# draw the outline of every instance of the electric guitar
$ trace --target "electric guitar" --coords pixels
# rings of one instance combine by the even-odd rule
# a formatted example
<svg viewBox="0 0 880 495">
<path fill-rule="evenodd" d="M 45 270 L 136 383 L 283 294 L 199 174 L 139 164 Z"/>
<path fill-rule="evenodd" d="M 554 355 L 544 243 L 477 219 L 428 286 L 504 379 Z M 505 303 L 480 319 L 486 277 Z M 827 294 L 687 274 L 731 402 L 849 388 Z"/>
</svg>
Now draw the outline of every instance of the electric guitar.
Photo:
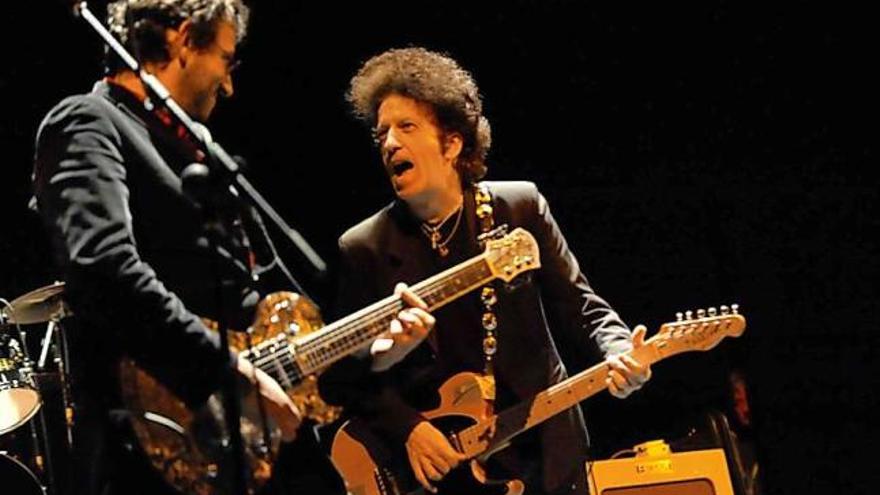
<svg viewBox="0 0 880 495">
<path fill-rule="evenodd" d="M 605 389 L 610 367 L 607 360 L 573 376 L 500 413 L 495 413 L 491 402 L 483 398 L 480 376 L 469 372 L 459 373 L 447 380 L 439 389 L 440 405 L 436 409 L 422 413 L 433 425 L 446 434 L 452 446 L 470 459 L 447 474 L 436 486 L 440 495 L 517 495 L 522 493 L 524 485 L 520 480 L 489 480 L 482 466 L 492 454 L 506 447 L 515 436 L 570 408 Z M 397 495 L 426 493 L 413 475 L 404 445 L 391 445 L 373 431 L 362 421 L 355 418 L 347 422 L 337 433 L 331 449 L 331 458 L 351 495 Z M 650 365 L 673 355 L 688 351 L 709 350 L 727 336 L 738 337 L 744 330 L 747 322 L 734 305 L 730 308 L 722 305 L 720 313 L 713 308 L 698 311 L 696 319 L 679 313 L 677 321 L 664 324 L 656 335 L 646 341 L 645 345 L 628 353 L 641 363 Z"/>
<path fill-rule="evenodd" d="M 317 375 L 331 364 L 371 344 L 374 339 L 388 330 L 390 323 L 405 306 L 398 296 L 390 296 L 324 327 L 317 307 L 306 298 L 290 292 L 271 293 L 258 305 L 254 323 L 247 333 L 229 332 L 229 343 L 235 351 L 271 376 L 285 389 L 304 416 L 322 424 L 335 420 L 341 411 L 323 402 L 317 392 Z M 225 425 L 222 403 L 219 393 L 213 395 L 198 410 L 193 410 L 132 360 L 124 359 L 120 366 L 123 401 L 130 412 L 136 437 L 151 463 L 168 483 L 183 493 L 202 495 L 225 495 L 232 487 L 231 470 L 224 464 L 230 436 Z M 500 238 L 488 240 L 483 253 L 410 287 L 432 311 L 495 279 L 511 282 L 520 273 L 541 267 L 537 242 L 528 231 L 518 228 Z M 272 465 L 281 440 L 280 429 L 270 420 L 265 425 L 256 391 L 243 389 L 241 396 L 241 431 L 247 468 L 246 480 L 249 493 L 255 493 L 271 477 Z"/>
</svg>

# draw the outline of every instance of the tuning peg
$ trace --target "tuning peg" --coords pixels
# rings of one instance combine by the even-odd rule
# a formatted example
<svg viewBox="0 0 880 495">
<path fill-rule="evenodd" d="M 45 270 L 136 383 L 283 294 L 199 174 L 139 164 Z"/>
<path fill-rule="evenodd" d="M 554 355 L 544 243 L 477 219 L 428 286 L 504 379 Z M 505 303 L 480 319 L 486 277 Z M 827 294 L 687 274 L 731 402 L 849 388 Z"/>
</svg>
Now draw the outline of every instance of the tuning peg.
<svg viewBox="0 0 880 495">
<path fill-rule="evenodd" d="M 708 315 L 711 317 L 713 317 L 717 315 L 717 311 L 715 307 L 709 307 L 708 310 Z"/>
<path fill-rule="evenodd" d="M 700 318 L 700 319 L 705 317 L 706 313 L 706 312 L 703 308 L 697 310 L 697 317 Z"/>
<path fill-rule="evenodd" d="M 729 307 L 726 305 L 722 305 L 720 308 L 722 316 L 723 315 L 728 315 L 730 311 Z"/>
<path fill-rule="evenodd" d="M 685 313 L 685 319 L 687 320 L 691 320 L 693 315 L 693 313 L 691 310 L 687 310 Z"/>
<path fill-rule="evenodd" d="M 731 308 L 733 314 L 738 314 L 738 310 L 739 306 L 738 304 L 733 304 L 732 303 Z"/>
<path fill-rule="evenodd" d="M 676 312 L 675 317 L 676 315 L 676 321 L 681 322 L 679 321 L 683 321 L 684 317 L 684 314 L 681 312 Z"/>
</svg>

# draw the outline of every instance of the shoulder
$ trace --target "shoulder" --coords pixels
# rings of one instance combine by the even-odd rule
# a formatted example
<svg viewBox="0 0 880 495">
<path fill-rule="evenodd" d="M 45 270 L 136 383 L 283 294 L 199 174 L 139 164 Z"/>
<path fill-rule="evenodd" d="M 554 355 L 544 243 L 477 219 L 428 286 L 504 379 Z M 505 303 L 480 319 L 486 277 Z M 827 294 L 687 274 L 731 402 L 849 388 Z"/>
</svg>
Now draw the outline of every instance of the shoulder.
<svg viewBox="0 0 880 495">
<path fill-rule="evenodd" d="M 484 183 L 489 189 L 496 203 L 501 207 L 505 207 L 511 211 L 523 213 L 537 211 L 545 201 L 536 184 L 530 181 L 485 181 Z"/>
<path fill-rule="evenodd" d="M 52 108 L 46 115 L 40 125 L 38 133 L 38 140 L 52 135 L 67 134 L 78 132 L 92 131 L 104 134 L 116 135 L 112 114 L 115 110 L 114 106 L 101 96 L 93 93 L 86 93 L 67 97 Z"/>
<path fill-rule="evenodd" d="M 534 204 L 541 195 L 536 184 L 530 181 L 485 181 L 484 183 L 489 189 L 496 201 L 502 201 L 511 205 L 522 205 L 528 203 Z"/>
<path fill-rule="evenodd" d="M 381 239 L 387 237 L 389 231 L 394 228 L 391 213 L 395 203 L 391 203 L 375 213 L 346 230 L 339 238 L 338 242 L 340 250 L 345 253 L 356 250 L 377 250 Z"/>
</svg>

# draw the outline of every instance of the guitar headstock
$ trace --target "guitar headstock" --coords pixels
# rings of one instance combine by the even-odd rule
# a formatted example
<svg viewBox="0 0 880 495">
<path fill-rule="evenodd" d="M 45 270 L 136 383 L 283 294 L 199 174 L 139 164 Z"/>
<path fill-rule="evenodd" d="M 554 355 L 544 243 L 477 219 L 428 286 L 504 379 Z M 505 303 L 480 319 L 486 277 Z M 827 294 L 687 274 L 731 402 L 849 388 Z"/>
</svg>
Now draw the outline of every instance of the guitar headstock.
<svg viewBox="0 0 880 495">
<path fill-rule="evenodd" d="M 487 241 L 484 255 L 493 275 L 508 283 L 519 274 L 529 270 L 540 268 L 540 256 L 537 241 L 527 230 L 518 227 L 501 238 Z"/>
<path fill-rule="evenodd" d="M 654 345 L 664 356 L 697 350 L 704 351 L 713 348 L 725 337 L 738 337 L 743 333 L 746 327 L 746 320 L 739 312 L 738 305 L 734 304 L 729 307 L 721 306 L 720 311 L 713 307 L 703 310 L 680 312 L 676 314 L 676 321 L 663 324 L 657 334 L 650 339 Z"/>
</svg>

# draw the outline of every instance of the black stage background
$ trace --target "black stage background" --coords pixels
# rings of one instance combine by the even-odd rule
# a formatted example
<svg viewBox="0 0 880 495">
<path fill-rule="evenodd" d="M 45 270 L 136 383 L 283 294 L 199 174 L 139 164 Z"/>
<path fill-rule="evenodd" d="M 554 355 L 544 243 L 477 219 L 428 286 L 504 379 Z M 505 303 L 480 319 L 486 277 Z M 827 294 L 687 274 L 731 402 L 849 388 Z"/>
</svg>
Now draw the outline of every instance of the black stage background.
<svg viewBox="0 0 880 495">
<path fill-rule="evenodd" d="M 756 439 L 766 493 L 870 493 L 879 480 L 874 464 L 876 429 L 867 415 L 877 406 L 876 342 L 877 216 L 875 85 L 868 81 L 878 59 L 868 45 L 873 25 L 864 11 L 806 5 L 745 7 L 733 2 L 706 2 L 690 7 L 585 6 L 585 2 L 376 2 L 348 8 L 341 2 L 253 2 L 252 26 L 232 100 L 221 103 L 211 126 L 215 139 L 250 162 L 249 178 L 332 265 L 336 237 L 348 226 L 385 204 L 392 195 L 366 131 L 349 117 L 343 98 L 348 79 L 363 59 L 388 47 L 418 44 L 449 52 L 476 75 L 493 128 L 490 179 L 532 179 L 542 188 L 593 284 L 631 322 L 657 327 L 679 310 L 738 301 L 749 320 L 748 333 L 709 352 L 680 357 L 657 365 L 650 387 L 626 402 L 598 397 L 585 405 L 600 458 L 644 440 L 682 436 L 697 414 L 712 406 L 728 410 L 727 372 L 742 369 L 751 385 Z M 4 54 L 0 76 L 0 160 L 0 296 L 10 299 L 53 280 L 50 254 L 36 218 L 26 210 L 34 132 L 43 114 L 65 94 L 87 91 L 100 73 L 100 48 L 95 36 L 57 1 L 5 2 Z M 303 280 L 325 309 L 331 304 L 324 288 L 304 276 Z"/>
</svg>

